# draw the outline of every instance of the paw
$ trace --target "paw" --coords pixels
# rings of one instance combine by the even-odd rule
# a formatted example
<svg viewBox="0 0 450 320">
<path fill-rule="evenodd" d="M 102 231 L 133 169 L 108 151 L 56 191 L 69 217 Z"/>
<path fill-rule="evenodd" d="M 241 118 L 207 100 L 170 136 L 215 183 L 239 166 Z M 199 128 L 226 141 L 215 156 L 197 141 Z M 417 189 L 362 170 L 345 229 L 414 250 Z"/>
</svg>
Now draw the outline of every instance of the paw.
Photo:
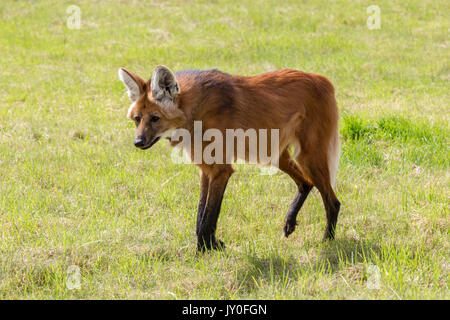
<svg viewBox="0 0 450 320">
<path fill-rule="evenodd" d="M 223 250 L 225 249 L 225 245 L 223 241 L 219 240 L 217 240 L 212 244 L 212 248 L 210 249 L 217 250 Z"/>
<path fill-rule="evenodd" d="M 207 250 L 221 250 L 225 249 L 225 245 L 223 241 L 213 238 L 209 241 L 203 239 L 205 238 L 202 238 L 202 239 L 198 241 L 197 250 L 201 252 L 205 252 Z"/>
<path fill-rule="evenodd" d="M 287 238 L 293 231 L 294 233 L 295 228 L 297 224 L 296 221 L 286 221 L 285 225 L 283 229 L 284 235 Z"/>
<path fill-rule="evenodd" d="M 335 236 L 335 234 L 334 230 L 329 230 L 327 229 L 324 234 L 322 241 L 325 242 L 334 240 Z"/>
</svg>

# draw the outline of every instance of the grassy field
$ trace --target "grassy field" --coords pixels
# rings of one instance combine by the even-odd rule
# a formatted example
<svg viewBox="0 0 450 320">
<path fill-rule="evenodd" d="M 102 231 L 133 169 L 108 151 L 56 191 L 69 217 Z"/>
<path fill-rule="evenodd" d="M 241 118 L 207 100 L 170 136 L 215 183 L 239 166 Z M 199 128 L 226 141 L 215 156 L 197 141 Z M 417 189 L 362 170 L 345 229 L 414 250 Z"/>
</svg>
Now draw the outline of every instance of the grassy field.
<svg viewBox="0 0 450 320">
<path fill-rule="evenodd" d="M 135 299 L 449 299 L 450 156 L 449 143 L 449 57 L 450 2 L 445 0 L 383 1 L 76 1 L 20 1 L 0 0 L 0 299 Z M 287 239 L 281 238 L 284 217 L 297 189 L 286 174 L 262 175 L 257 167 L 239 165 L 225 193 L 217 234 L 227 245 L 225 252 L 196 253 L 195 220 L 200 181 L 195 166 L 171 163 L 169 144 L 165 140 L 146 152 L 134 148 L 134 124 L 125 118 L 129 102 L 122 84 L 117 77 L 117 68 L 124 66 L 147 78 L 158 63 L 176 70 L 188 68 L 217 68 L 229 73 L 249 75 L 286 67 L 327 75 L 335 84 L 341 116 L 342 155 L 337 180 L 337 194 L 342 203 L 336 241 L 325 243 L 320 240 L 325 226 L 325 214 L 319 193 L 313 192 L 299 214 L 297 230 Z M 368 30 L 366 8 L 375 3 L 381 11 L 381 29 Z M 67 8 L 73 4 L 81 9 L 81 29 L 69 29 Z"/>
</svg>

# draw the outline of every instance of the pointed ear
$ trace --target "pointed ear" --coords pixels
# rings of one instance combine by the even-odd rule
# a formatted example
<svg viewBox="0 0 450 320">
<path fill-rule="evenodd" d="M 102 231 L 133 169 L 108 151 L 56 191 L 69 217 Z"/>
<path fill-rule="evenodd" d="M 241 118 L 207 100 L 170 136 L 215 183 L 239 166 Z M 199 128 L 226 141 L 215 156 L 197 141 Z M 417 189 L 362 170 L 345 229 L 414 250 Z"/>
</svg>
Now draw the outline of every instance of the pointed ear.
<svg viewBox="0 0 450 320">
<path fill-rule="evenodd" d="M 172 71 L 166 66 L 160 65 L 154 70 L 151 80 L 151 89 L 152 95 L 154 100 L 164 107 L 171 109 L 175 108 L 175 103 L 174 105 L 175 97 L 180 93 L 179 85 Z"/>
<path fill-rule="evenodd" d="M 127 93 L 129 98 L 132 102 L 135 102 L 146 90 L 146 85 L 144 80 L 138 76 L 124 68 L 120 68 L 118 72 L 119 79 L 121 80 L 127 89 Z"/>
</svg>

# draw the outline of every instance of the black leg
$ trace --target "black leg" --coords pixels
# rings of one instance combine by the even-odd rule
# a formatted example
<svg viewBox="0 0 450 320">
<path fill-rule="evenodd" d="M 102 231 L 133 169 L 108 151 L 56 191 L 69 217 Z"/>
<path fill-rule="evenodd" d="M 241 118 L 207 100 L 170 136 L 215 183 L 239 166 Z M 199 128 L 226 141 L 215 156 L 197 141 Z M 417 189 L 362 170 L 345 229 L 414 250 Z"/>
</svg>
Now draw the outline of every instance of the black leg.
<svg viewBox="0 0 450 320">
<path fill-rule="evenodd" d="M 289 153 L 286 151 L 282 153 L 280 158 L 279 165 L 280 170 L 286 173 L 294 180 L 298 187 L 298 191 L 295 197 L 290 206 L 285 218 L 285 225 L 283 229 L 285 237 L 287 237 L 295 230 L 296 224 L 296 220 L 298 213 L 307 197 L 312 189 L 313 185 L 308 182 L 303 175 L 300 169 L 294 161 L 290 157 Z"/>
<path fill-rule="evenodd" d="M 312 185 L 307 184 L 303 184 L 299 189 L 295 197 L 290 206 L 285 218 L 285 225 L 283 229 L 285 237 L 287 237 L 294 231 L 297 224 L 296 221 L 297 215 L 307 197 L 312 189 Z"/>
<path fill-rule="evenodd" d="M 326 204 L 324 199 L 324 203 L 325 207 L 327 216 L 327 223 L 325 232 L 324 236 L 324 240 L 333 240 L 335 236 L 335 232 L 340 206 L 340 202 L 336 199 L 327 199 Z"/>
<path fill-rule="evenodd" d="M 224 248 L 223 242 L 215 238 L 215 233 L 217 225 L 217 222 L 219 215 L 224 192 L 230 175 L 228 172 L 221 172 L 213 177 L 212 176 L 209 183 L 208 194 L 204 211 L 200 220 L 200 224 L 197 235 L 198 239 L 198 250 L 201 251 L 213 249 L 219 249 Z"/>
<path fill-rule="evenodd" d="M 197 236 L 198 236 L 200 229 L 201 224 L 207 199 L 209 184 L 209 179 L 207 175 L 203 172 L 201 172 L 201 178 L 200 176 L 201 181 L 200 192 L 200 198 L 198 207 L 197 220 L 196 232 Z"/>
</svg>

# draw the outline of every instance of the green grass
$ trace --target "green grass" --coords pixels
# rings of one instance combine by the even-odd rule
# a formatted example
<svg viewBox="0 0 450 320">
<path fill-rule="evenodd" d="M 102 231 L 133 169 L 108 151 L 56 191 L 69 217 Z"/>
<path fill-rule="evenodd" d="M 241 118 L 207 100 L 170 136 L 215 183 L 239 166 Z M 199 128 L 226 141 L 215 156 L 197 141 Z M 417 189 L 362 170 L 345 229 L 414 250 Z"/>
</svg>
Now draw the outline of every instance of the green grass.
<svg viewBox="0 0 450 320">
<path fill-rule="evenodd" d="M 236 1 L 17 1 L 1 0 L 0 7 L 0 293 L 2 299 L 134 298 L 153 299 L 259 299 L 448 299 L 450 174 L 449 167 L 449 1 Z M 342 153 L 336 191 L 342 204 L 335 242 L 320 242 L 325 225 L 325 214 L 319 194 L 313 191 L 299 214 L 297 230 L 287 239 L 281 239 L 284 216 L 296 192 L 294 183 L 285 175 L 263 176 L 254 166 L 238 166 L 225 194 L 217 234 L 228 245 L 225 251 L 196 255 L 195 218 L 200 184 L 196 167 L 171 163 L 169 145 L 162 141 L 145 153 L 133 147 L 134 125 L 125 118 L 129 103 L 116 71 L 122 65 L 148 78 L 157 64 L 164 64 L 175 70 L 190 68 L 217 68 L 230 73 L 249 75 L 286 67 L 327 75 L 335 84 L 341 116 Z M 68 5 L 77 4 L 83 13 L 81 30 L 70 30 L 66 25 Z M 375 3 L 381 8 L 381 30 L 368 30 L 366 8 Z M 81 268 L 81 289 L 69 290 L 66 284 L 71 275 L 67 270 L 72 264 Z M 374 265 L 379 269 L 379 289 L 370 289 Z"/>
</svg>

